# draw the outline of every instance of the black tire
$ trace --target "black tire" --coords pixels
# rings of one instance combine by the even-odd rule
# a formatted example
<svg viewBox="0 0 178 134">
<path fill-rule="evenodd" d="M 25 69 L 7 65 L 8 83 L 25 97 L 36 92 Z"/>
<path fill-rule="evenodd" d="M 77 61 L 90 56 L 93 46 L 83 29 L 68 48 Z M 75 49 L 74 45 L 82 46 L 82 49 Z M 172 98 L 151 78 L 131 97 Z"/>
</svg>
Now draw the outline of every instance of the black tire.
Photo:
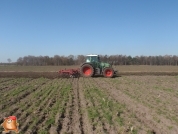
<svg viewBox="0 0 178 134">
<path fill-rule="evenodd" d="M 106 67 L 105 69 L 104 67 L 103 73 L 104 77 L 111 78 L 114 76 L 114 72 L 112 68 L 110 67 Z"/>
<path fill-rule="evenodd" d="M 92 77 L 94 75 L 94 71 L 93 67 L 89 64 L 84 64 L 81 68 L 80 72 L 83 77 Z"/>
</svg>

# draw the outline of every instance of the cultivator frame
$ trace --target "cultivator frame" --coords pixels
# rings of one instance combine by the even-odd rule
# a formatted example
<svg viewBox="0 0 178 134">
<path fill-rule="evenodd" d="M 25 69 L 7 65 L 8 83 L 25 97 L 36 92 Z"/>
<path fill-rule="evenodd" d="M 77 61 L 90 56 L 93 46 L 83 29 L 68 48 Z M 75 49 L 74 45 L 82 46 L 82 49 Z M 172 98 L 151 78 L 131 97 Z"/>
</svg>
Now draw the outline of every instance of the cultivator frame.
<svg viewBox="0 0 178 134">
<path fill-rule="evenodd" d="M 80 77 L 80 73 L 79 69 L 63 69 L 65 70 L 61 70 L 58 72 L 60 77 L 67 78 L 76 78 Z"/>
</svg>

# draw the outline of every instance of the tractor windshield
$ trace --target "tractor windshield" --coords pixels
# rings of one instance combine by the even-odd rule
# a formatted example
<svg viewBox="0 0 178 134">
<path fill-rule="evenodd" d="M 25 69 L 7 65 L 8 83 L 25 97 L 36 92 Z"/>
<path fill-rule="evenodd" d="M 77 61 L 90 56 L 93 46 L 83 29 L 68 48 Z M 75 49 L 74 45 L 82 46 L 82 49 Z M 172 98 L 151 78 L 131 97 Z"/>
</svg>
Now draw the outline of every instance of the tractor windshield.
<svg viewBox="0 0 178 134">
<path fill-rule="evenodd" d="M 98 57 L 94 56 L 91 57 L 91 62 L 97 62 L 98 61 Z"/>
<path fill-rule="evenodd" d="M 100 61 L 99 57 L 97 56 L 87 56 L 86 58 L 86 62 L 96 62 Z"/>
</svg>

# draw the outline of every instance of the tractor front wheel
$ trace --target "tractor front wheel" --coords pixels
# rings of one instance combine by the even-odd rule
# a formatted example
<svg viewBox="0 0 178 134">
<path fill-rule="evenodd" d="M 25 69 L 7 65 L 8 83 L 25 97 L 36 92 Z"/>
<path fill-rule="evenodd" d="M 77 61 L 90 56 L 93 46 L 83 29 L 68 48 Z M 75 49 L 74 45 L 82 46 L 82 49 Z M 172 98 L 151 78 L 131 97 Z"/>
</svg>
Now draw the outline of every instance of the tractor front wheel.
<svg viewBox="0 0 178 134">
<path fill-rule="evenodd" d="M 94 73 L 94 71 L 93 67 L 89 64 L 84 64 L 81 68 L 81 75 L 84 77 L 92 77 Z"/>
<path fill-rule="evenodd" d="M 111 78 L 113 77 L 114 73 L 113 69 L 108 67 L 104 69 L 103 73 L 104 77 Z"/>
</svg>

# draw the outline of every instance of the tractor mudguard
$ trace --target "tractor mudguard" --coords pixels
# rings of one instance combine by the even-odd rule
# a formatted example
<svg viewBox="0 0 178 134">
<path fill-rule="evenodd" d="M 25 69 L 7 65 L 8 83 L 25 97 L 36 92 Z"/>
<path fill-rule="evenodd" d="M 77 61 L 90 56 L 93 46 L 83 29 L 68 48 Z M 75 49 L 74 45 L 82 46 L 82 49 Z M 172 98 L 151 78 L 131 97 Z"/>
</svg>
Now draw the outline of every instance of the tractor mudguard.
<svg viewBox="0 0 178 134">
<path fill-rule="evenodd" d="M 92 66 L 93 68 L 93 65 L 94 64 L 90 63 L 85 62 L 86 63 L 82 63 L 80 66 L 81 68 L 84 64 L 88 64 Z"/>
</svg>

